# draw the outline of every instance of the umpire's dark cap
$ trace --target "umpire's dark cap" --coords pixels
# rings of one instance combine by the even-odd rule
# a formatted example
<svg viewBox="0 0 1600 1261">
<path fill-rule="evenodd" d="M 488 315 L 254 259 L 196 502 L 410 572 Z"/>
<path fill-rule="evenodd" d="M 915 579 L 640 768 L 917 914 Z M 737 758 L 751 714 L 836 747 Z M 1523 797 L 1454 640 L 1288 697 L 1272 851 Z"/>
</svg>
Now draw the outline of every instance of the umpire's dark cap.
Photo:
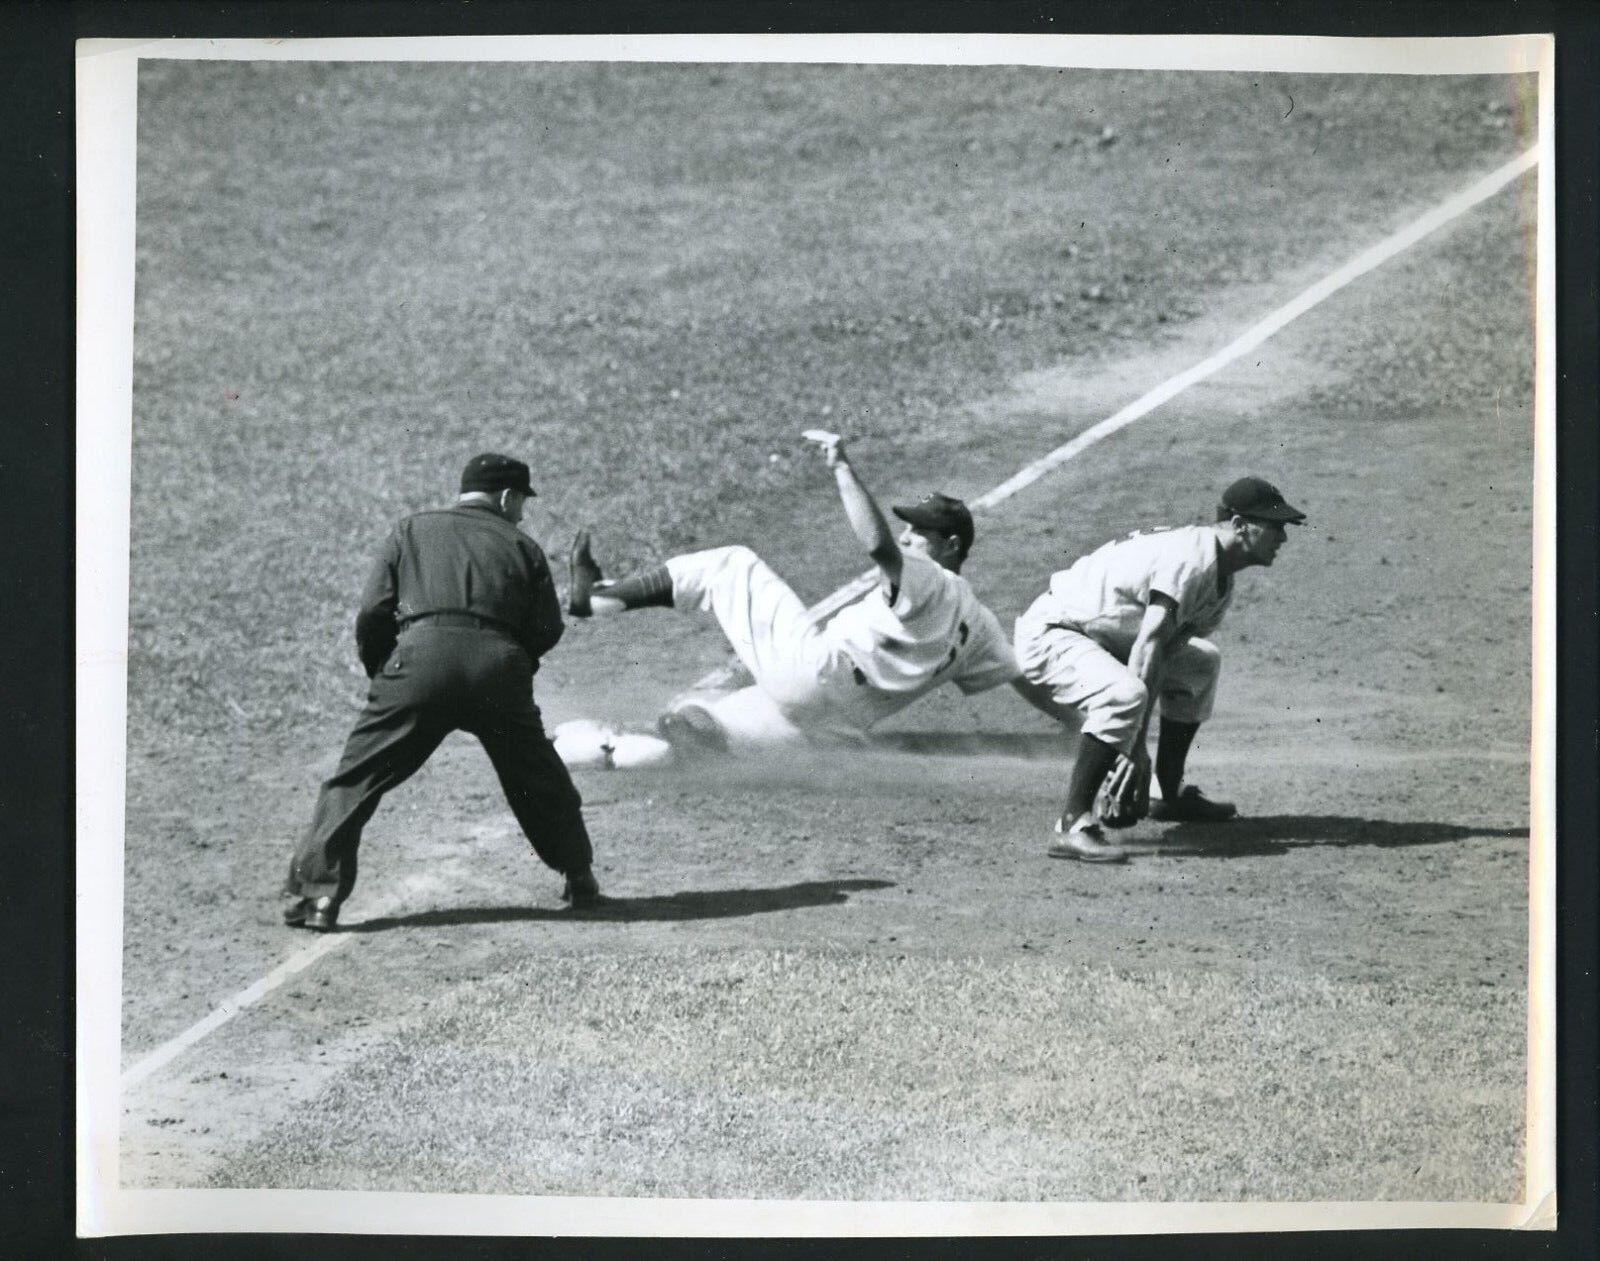
<svg viewBox="0 0 1600 1261">
<path fill-rule="evenodd" d="M 956 536 L 966 549 L 971 549 L 975 536 L 973 518 L 967 506 L 962 500 L 939 493 L 926 495 L 914 505 L 894 505 L 892 510 L 896 516 L 915 527 L 931 529 L 944 536 Z"/>
<path fill-rule="evenodd" d="M 1246 476 L 1234 482 L 1223 492 L 1218 516 L 1236 515 L 1256 520 L 1289 523 L 1304 523 L 1306 514 L 1287 503 L 1281 492 L 1272 484 L 1258 477 Z"/>
<path fill-rule="evenodd" d="M 485 453 L 473 457 L 464 468 L 461 476 L 460 489 L 462 493 L 473 492 L 495 493 L 504 490 L 515 490 L 529 497 L 535 494 L 530 481 L 530 471 L 527 464 L 502 454 Z"/>
</svg>

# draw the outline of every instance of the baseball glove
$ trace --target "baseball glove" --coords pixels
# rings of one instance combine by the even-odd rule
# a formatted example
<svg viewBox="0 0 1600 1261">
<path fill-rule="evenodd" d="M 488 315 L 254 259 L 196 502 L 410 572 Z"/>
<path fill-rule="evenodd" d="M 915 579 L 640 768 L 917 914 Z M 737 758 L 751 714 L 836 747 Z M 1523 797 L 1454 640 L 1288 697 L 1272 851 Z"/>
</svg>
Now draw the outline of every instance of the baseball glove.
<svg viewBox="0 0 1600 1261">
<path fill-rule="evenodd" d="M 1115 763 L 1103 781 L 1095 799 L 1095 814 L 1104 826 L 1112 828 L 1130 827 L 1149 814 L 1151 765 L 1147 754 L 1130 757 L 1119 753 Z"/>
</svg>

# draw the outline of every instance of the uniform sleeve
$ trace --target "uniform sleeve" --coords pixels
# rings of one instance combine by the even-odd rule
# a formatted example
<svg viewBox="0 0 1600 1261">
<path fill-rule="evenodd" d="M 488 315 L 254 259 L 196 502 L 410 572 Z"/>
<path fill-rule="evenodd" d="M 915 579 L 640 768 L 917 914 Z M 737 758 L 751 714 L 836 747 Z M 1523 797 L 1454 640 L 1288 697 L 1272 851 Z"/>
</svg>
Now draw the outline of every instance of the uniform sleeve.
<svg viewBox="0 0 1600 1261">
<path fill-rule="evenodd" d="M 1148 574 L 1147 594 L 1158 592 L 1181 604 L 1196 576 L 1196 569 L 1191 550 L 1188 546 L 1176 547 L 1170 545 L 1176 539 L 1163 539 L 1165 545 L 1158 552 Z"/>
<path fill-rule="evenodd" d="M 524 536 L 523 541 L 528 564 L 530 587 L 529 612 L 520 636 L 522 646 L 535 663 L 555 646 L 562 636 L 565 628 L 553 580 L 546 557 L 538 545 Z"/>
<path fill-rule="evenodd" d="M 954 681 L 964 694 L 975 694 L 1009 682 L 1022 674 L 1019 663 L 998 619 L 987 607 L 980 606 L 976 615 L 967 622 L 971 639 L 966 653 L 961 659 Z"/>
<path fill-rule="evenodd" d="M 393 650 L 398 636 L 396 616 L 399 543 L 397 531 L 391 531 L 382 550 L 369 571 L 356 621 L 355 632 L 359 657 L 369 679 L 377 674 Z"/>
<path fill-rule="evenodd" d="M 895 613 L 903 619 L 908 619 L 923 605 L 940 594 L 943 588 L 942 569 L 936 562 L 915 553 L 904 553 L 900 580 L 891 607 Z"/>
<path fill-rule="evenodd" d="M 1180 624 L 1186 622 L 1197 606 L 1204 603 L 1208 588 L 1217 582 L 1216 568 L 1184 540 L 1184 546 L 1167 546 L 1158 556 L 1150 574 L 1148 591 L 1164 593 L 1178 605 L 1177 618 Z"/>
</svg>

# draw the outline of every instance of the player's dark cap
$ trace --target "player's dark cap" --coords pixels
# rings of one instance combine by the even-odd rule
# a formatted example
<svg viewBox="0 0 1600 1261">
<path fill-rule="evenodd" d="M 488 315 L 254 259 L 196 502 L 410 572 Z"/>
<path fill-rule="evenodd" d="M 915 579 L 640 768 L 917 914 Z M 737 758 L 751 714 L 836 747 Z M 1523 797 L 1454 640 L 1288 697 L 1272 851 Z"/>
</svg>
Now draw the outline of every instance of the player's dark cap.
<svg viewBox="0 0 1600 1261">
<path fill-rule="evenodd" d="M 473 457 L 464 468 L 461 476 L 460 489 L 462 493 L 473 492 L 495 493 L 504 490 L 513 490 L 529 496 L 534 496 L 528 465 L 505 455 L 493 453 L 485 453 Z"/>
<path fill-rule="evenodd" d="M 1219 517 L 1237 515 L 1256 520 L 1290 523 L 1304 523 L 1306 514 L 1287 503 L 1282 494 L 1274 485 L 1258 477 L 1246 476 L 1234 482 L 1223 493 L 1219 509 Z"/>
<path fill-rule="evenodd" d="M 967 506 L 962 500 L 939 493 L 926 495 L 914 505 L 894 505 L 892 510 L 896 516 L 916 527 L 935 530 L 942 535 L 957 537 L 969 551 L 975 538 L 973 518 Z"/>
</svg>

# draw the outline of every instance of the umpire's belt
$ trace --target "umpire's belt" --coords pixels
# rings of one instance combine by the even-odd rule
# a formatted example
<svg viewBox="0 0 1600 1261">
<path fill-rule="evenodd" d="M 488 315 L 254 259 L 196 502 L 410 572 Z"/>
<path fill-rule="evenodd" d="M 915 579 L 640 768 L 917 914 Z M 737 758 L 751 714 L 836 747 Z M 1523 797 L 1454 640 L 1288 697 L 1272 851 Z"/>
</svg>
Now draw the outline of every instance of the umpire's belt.
<svg viewBox="0 0 1600 1261">
<path fill-rule="evenodd" d="M 421 625 L 455 626 L 497 631 L 508 634 L 512 628 L 504 622 L 463 611 L 439 611 L 419 614 L 404 621 L 399 625 L 402 631 Z"/>
</svg>

